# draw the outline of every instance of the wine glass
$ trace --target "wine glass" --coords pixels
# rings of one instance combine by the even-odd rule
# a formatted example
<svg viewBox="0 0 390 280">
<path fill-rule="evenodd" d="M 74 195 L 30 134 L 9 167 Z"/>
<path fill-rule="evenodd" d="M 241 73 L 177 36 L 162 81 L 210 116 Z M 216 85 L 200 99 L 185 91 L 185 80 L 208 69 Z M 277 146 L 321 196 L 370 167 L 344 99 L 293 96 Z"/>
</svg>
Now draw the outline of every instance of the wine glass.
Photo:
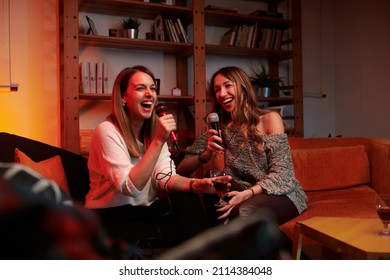
<svg viewBox="0 0 390 280">
<path fill-rule="evenodd" d="M 215 206 L 220 207 L 224 206 L 228 204 L 228 202 L 224 201 L 223 198 L 225 196 L 229 189 L 229 184 L 228 186 L 229 181 L 223 178 L 218 178 L 214 180 L 213 181 L 213 185 L 216 190 L 216 191 L 219 196 L 219 200 L 215 205 Z M 210 172 L 210 177 L 216 177 L 225 176 L 226 174 L 223 170 L 219 169 L 211 169 Z"/>
<path fill-rule="evenodd" d="M 390 237 L 390 232 L 388 228 L 388 224 L 390 223 L 390 194 L 376 194 L 375 198 L 376 208 L 377 213 L 382 222 L 384 226 L 384 229 L 378 232 L 378 235 L 382 236 L 386 236 Z"/>
</svg>

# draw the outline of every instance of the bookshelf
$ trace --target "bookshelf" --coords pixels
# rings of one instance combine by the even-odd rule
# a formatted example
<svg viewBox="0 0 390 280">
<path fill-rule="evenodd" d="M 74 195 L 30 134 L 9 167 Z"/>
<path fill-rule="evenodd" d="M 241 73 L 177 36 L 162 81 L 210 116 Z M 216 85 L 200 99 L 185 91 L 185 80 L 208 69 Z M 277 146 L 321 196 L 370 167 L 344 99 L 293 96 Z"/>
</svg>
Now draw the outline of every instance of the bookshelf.
<svg viewBox="0 0 390 280">
<path fill-rule="evenodd" d="M 208 56 L 254 58 L 261 58 L 267 60 L 270 73 L 279 74 L 280 64 L 289 60 L 291 70 L 292 82 L 285 88 L 292 92 L 292 96 L 276 96 L 265 99 L 259 97 L 259 101 L 265 101 L 274 106 L 292 104 L 294 108 L 294 114 L 284 118 L 293 122 L 294 126 L 293 136 L 302 137 L 303 132 L 301 38 L 300 15 L 300 0 L 265 0 L 259 1 L 266 3 L 269 11 L 276 11 L 281 4 L 288 3 L 290 19 L 283 19 L 205 9 L 205 0 L 190 1 L 192 6 L 186 6 L 186 1 L 176 1 L 177 6 L 127 0 L 120 1 L 108 0 L 86 0 L 74 1 L 60 0 L 60 57 L 61 69 L 60 73 L 61 123 L 61 147 L 80 154 L 80 101 L 85 100 L 96 102 L 106 102 L 110 100 L 110 94 L 88 94 L 80 93 L 79 86 L 79 54 L 80 48 L 91 48 L 113 49 L 126 55 L 129 49 L 133 52 L 157 52 L 175 56 L 177 86 L 181 89 L 182 96 L 159 95 L 159 100 L 175 106 L 190 105 L 194 107 L 194 119 L 185 122 L 194 135 L 198 135 L 205 127 L 204 117 L 207 111 L 207 98 L 205 89 L 207 85 L 206 67 Z M 126 38 L 97 35 L 88 35 L 79 33 L 79 13 L 92 13 L 124 17 L 135 16 L 145 20 L 154 20 L 156 16 L 161 15 L 172 18 L 180 18 L 184 26 L 191 29 L 190 39 L 188 43 Z M 283 43 L 286 47 L 279 50 L 241 47 L 206 43 L 205 26 L 217 26 L 227 28 L 242 24 L 250 24 L 260 23 L 266 26 L 287 30 L 291 34 L 290 38 Z M 188 76 L 190 72 L 192 81 L 191 85 Z M 191 89 L 194 95 L 189 95 Z"/>
</svg>

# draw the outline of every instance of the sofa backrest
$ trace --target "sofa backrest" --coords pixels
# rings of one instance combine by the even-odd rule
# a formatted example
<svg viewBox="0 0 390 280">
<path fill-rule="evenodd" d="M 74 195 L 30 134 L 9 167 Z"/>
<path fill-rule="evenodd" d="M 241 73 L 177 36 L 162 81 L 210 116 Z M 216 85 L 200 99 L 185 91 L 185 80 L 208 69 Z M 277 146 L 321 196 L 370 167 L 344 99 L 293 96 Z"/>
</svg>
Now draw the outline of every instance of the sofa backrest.
<svg viewBox="0 0 390 280">
<path fill-rule="evenodd" d="M 292 149 L 292 157 L 296 176 L 305 191 L 313 191 L 333 189 L 340 189 L 358 185 L 366 184 L 370 184 L 370 168 L 367 153 L 364 145 L 353 145 L 355 146 L 339 147 L 309 148 L 310 149 Z"/>
<path fill-rule="evenodd" d="M 370 184 L 370 165 L 366 147 L 363 142 L 359 142 L 358 138 L 345 138 L 341 140 L 334 138 L 293 138 L 289 139 L 296 176 L 305 191 L 312 191 L 347 188 L 353 186 L 365 184 Z"/>
<path fill-rule="evenodd" d="M 62 163 L 66 176 L 70 194 L 72 200 L 83 203 L 85 199 L 85 196 L 89 189 L 89 173 L 87 165 L 87 159 L 81 156 L 66 150 L 53 146 L 34 140 L 16 135 L 3 132 L 0 132 L 0 162 L 14 162 L 15 150 L 17 148 L 22 151 L 35 162 L 39 162 L 53 157 L 59 155 L 61 158 Z"/>
</svg>

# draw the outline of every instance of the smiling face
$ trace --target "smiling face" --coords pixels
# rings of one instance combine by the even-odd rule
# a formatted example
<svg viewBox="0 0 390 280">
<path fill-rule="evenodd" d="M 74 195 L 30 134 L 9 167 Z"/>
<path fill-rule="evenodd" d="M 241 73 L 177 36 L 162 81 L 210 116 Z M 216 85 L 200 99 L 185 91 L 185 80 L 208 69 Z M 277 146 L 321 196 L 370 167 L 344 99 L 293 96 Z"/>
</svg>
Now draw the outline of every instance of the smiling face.
<svg viewBox="0 0 390 280">
<path fill-rule="evenodd" d="M 129 81 L 127 88 L 122 98 L 126 105 L 130 120 L 134 124 L 139 123 L 143 123 L 144 119 L 150 119 L 154 111 L 155 104 L 157 99 L 156 86 L 152 77 L 144 72 L 139 71 L 134 73 Z"/>
<path fill-rule="evenodd" d="M 230 113 L 231 113 L 235 106 L 236 106 L 237 100 L 237 88 L 235 83 L 227 78 L 221 74 L 219 74 L 215 77 L 214 82 L 214 90 L 216 99 L 220 104 L 224 110 Z"/>
</svg>

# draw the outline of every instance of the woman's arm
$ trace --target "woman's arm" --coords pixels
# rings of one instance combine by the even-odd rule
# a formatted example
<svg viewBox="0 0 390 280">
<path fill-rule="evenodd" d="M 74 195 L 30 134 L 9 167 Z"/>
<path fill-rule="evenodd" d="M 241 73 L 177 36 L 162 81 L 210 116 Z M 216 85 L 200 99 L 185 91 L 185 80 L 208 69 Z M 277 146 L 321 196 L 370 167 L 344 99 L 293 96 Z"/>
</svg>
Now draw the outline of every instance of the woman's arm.
<svg viewBox="0 0 390 280">
<path fill-rule="evenodd" d="M 222 143 L 222 139 L 217 135 L 217 131 L 211 129 L 207 132 L 205 132 L 200 135 L 191 146 L 187 148 L 187 154 L 185 158 L 181 161 L 177 167 L 177 173 L 185 176 L 189 176 L 198 169 L 201 165 L 206 163 L 217 153 L 223 152 L 223 148 L 216 143 Z"/>
<path fill-rule="evenodd" d="M 284 125 L 281 116 L 275 112 L 265 114 L 263 119 L 264 127 L 267 133 L 265 137 L 266 145 L 264 146 L 268 161 L 268 174 L 266 175 L 253 187 L 255 194 L 260 191 L 264 191 L 272 195 L 283 195 L 289 193 L 294 186 L 295 174 L 289 145 L 287 137 L 284 133 Z"/>
<path fill-rule="evenodd" d="M 142 158 L 130 171 L 128 176 L 134 185 L 138 190 L 142 190 L 150 179 L 152 175 L 158 160 L 164 144 L 165 144 L 170 132 L 176 130 L 176 124 L 173 115 L 169 114 L 163 116 L 158 119 L 158 125 L 157 130 L 155 136 L 145 152 Z M 169 157 L 169 155 L 166 156 Z"/>
<path fill-rule="evenodd" d="M 176 175 L 172 176 L 167 183 L 167 190 L 174 192 L 185 192 L 206 193 L 215 194 L 216 192 L 213 186 L 213 181 L 217 179 L 224 178 L 224 180 L 231 181 L 231 176 L 223 176 L 211 178 L 204 178 L 200 179 L 190 178 L 185 177 L 176 174 Z M 229 185 L 230 187 L 230 182 Z"/>
</svg>

